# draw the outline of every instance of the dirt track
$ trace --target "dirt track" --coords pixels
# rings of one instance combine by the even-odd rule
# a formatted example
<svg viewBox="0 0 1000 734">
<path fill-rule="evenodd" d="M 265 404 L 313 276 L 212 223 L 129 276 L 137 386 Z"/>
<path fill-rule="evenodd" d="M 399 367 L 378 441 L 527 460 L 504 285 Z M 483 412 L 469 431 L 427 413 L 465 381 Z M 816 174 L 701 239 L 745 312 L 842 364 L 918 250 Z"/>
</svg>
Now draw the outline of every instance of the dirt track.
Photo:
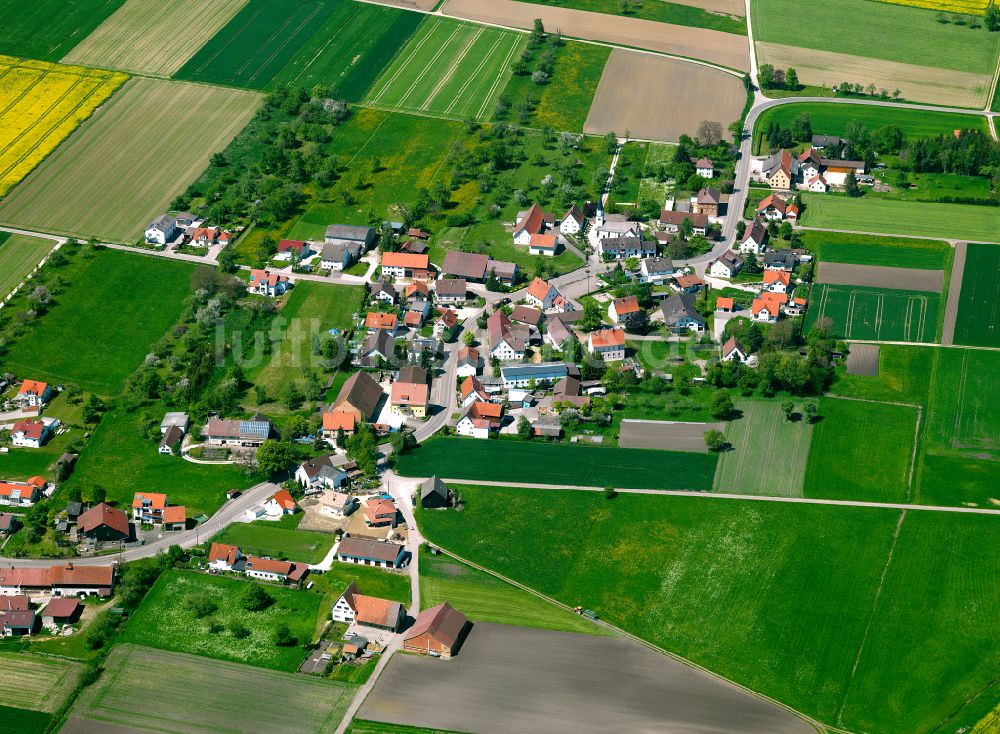
<svg viewBox="0 0 1000 734">
<path fill-rule="evenodd" d="M 780 68 L 795 67 L 801 83 L 831 86 L 845 82 L 873 84 L 879 89 L 884 88 L 890 93 L 899 88 L 902 98 L 919 102 L 966 107 L 982 107 L 992 90 L 992 76 L 895 62 L 766 42 L 757 42 L 758 62 L 771 64 Z"/>
<path fill-rule="evenodd" d="M 825 284 L 865 286 L 914 291 L 939 292 L 943 289 L 944 271 L 824 262 L 819 267 L 817 282 Z"/>
<path fill-rule="evenodd" d="M 437 4 L 438 0 L 364 0 L 367 2 L 371 2 L 375 4 L 397 7 L 411 10 L 432 11 Z"/>
<path fill-rule="evenodd" d="M 671 2 L 692 7 L 697 7 L 712 12 L 743 17 L 745 16 L 745 4 L 740 0 L 668 0 Z"/>
<path fill-rule="evenodd" d="M 526 3 L 513 0 L 449 0 L 441 10 L 445 15 L 513 27 L 531 29 L 534 19 L 541 18 L 547 31 L 560 31 L 564 36 L 605 42 L 709 61 L 720 65 L 749 71 L 749 51 L 747 39 L 743 36 L 706 29 L 680 26 L 627 17 Z"/>
<path fill-rule="evenodd" d="M 575 634 L 477 622 L 456 658 L 446 661 L 396 654 L 357 714 L 359 718 L 482 734 L 605 734 L 609 732 L 712 732 L 716 734 L 806 734 L 814 729 L 790 713 L 711 676 L 626 639 Z"/>
<path fill-rule="evenodd" d="M 626 448 L 643 448 L 708 453 L 704 438 L 704 433 L 710 429 L 725 430 L 725 423 L 701 423 L 654 421 L 623 419 L 620 426 L 619 445 Z"/>
<path fill-rule="evenodd" d="M 876 344 L 852 344 L 846 362 L 847 374 L 865 376 L 877 376 L 879 372 L 879 363 L 880 347 Z"/>
<path fill-rule="evenodd" d="M 943 322 L 942 335 L 942 343 L 948 345 L 953 344 L 961 292 L 967 252 L 967 243 L 959 241 L 956 245 Z"/>
<path fill-rule="evenodd" d="M 700 123 L 705 120 L 720 122 L 724 130 L 732 120 L 739 118 L 747 96 L 740 81 L 730 74 L 704 66 L 658 56 L 619 49 L 614 49 L 604 70 L 584 128 L 587 133 L 604 134 L 612 131 L 621 135 L 627 130 L 635 138 L 676 142 L 682 134 L 695 135 Z"/>
</svg>

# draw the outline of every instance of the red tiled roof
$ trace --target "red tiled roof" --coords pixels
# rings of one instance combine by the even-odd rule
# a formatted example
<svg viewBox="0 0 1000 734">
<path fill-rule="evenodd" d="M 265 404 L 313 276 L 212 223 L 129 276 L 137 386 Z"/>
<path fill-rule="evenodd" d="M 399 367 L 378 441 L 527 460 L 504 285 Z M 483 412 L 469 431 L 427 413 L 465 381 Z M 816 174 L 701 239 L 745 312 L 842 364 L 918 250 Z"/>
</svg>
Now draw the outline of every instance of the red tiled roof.
<svg viewBox="0 0 1000 734">
<path fill-rule="evenodd" d="M 277 251 L 280 253 L 291 251 L 301 254 L 302 250 L 306 246 L 306 242 L 299 240 L 283 239 L 278 242 Z"/>
<path fill-rule="evenodd" d="M 780 306 L 787 303 L 788 298 L 786 294 L 767 292 L 762 292 L 758 298 L 753 300 L 751 307 L 752 315 L 758 314 L 761 310 L 766 309 L 770 315 L 777 315 L 780 310 Z"/>
<path fill-rule="evenodd" d="M 11 429 L 12 433 L 22 433 L 26 438 L 39 439 L 42 437 L 45 427 L 44 422 L 40 419 L 24 419 L 14 423 Z"/>
<path fill-rule="evenodd" d="M 531 233 L 528 247 L 540 249 L 556 249 L 557 243 L 556 236 L 549 234 Z"/>
<path fill-rule="evenodd" d="M 790 274 L 786 271 L 782 270 L 778 271 L 774 270 L 765 270 L 763 274 L 763 283 L 766 285 L 778 281 L 787 287 L 790 283 Z"/>
<path fill-rule="evenodd" d="M 323 413 L 323 430 L 330 431 L 335 431 L 339 429 L 346 431 L 353 431 L 355 427 L 355 423 L 356 417 L 353 413 L 345 411 L 334 411 Z"/>
<path fill-rule="evenodd" d="M 540 301 L 544 301 L 552 287 L 548 282 L 536 276 L 531 282 L 527 290 L 527 294 L 535 298 Z"/>
<path fill-rule="evenodd" d="M 112 507 L 105 503 L 101 503 L 81 514 L 77 519 L 77 527 L 82 532 L 87 533 L 103 525 L 119 532 L 124 535 L 129 535 L 129 524 L 128 517 L 125 512 Z"/>
<path fill-rule="evenodd" d="M 164 508 L 162 515 L 163 521 L 165 523 L 182 523 L 187 521 L 186 508 L 183 506 L 172 506 Z"/>
<path fill-rule="evenodd" d="M 17 394 L 24 395 L 31 393 L 40 396 L 45 392 L 48 387 L 46 383 L 38 381 L 25 379 L 22 383 Z"/>
<path fill-rule="evenodd" d="M 383 267 L 393 267 L 409 269 L 419 269 L 426 270 L 429 265 L 429 256 L 426 254 L 418 254 L 399 252 L 386 252 L 382 254 L 381 263 Z"/>
<path fill-rule="evenodd" d="M 603 329 L 590 333 L 590 339 L 592 344 L 595 348 L 624 346 L 625 340 L 625 333 L 623 329 L 619 328 L 611 328 L 609 329 Z"/>
<path fill-rule="evenodd" d="M 209 562 L 223 561 L 230 566 L 236 562 L 239 551 L 238 546 L 212 542 L 209 554 Z"/>
<path fill-rule="evenodd" d="M 246 568 L 250 570 L 273 573 L 285 576 L 290 575 L 295 566 L 291 562 L 272 559 L 268 559 L 255 556 L 248 556 L 246 560 Z"/>
<path fill-rule="evenodd" d="M 59 618 L 70 617 L 75 614 L 80 605 L 79 599 L 74 598 L 62 597 L 58 597 L 50 600 L 41 613 L 42 617 L 49 616 Z"/>
<path fill-rule="evenodd" d="M 144 507 L 144 500 L 148 501 L 148 507 L 151 509 L 164 509 L 167 505 L 167 495 L 159 493 L 135 493 L 132 504 L 133 508 L 138 509 Z"/>
<path fill-rule="evenodd" d="M 281 507 L 286 510 L 294 510 L 296 505 L 295 501 L 288 490 L 282 489 L 273 495 L 270 499 L 274 500 Z"/>
<path fill-rule="evenodd" d="M 728 309 L 732 309 L 734 305 L 734 300 L 730 297 L 718 297 L 716 301 L 716 308 L 719 309 L 725 308 Z"/>
<path fill-rule="evenodd" d="M 626 296 L 626 297 L 614 299 L 613 304 L 615 311 L 619 316 L 641 311 L 636 296 Z"/>
<path fill-rule="evenodd" d="M 381 329 L 392 330 L 396 327 L 398 320 L 397 314 L 391 313 L 369 312 L 366 317 L 365 327 L 369 329 Z"/>
<path fill-rule="evenodd" d="M 390 397 L 391 404 L 395 405 L 414 406 L 426 406 L 428 401 L 428 395 L 429 389 L 427 384 L 409 383 L 397 381 L 392 385 Z"/>
<path fill-rule="evenodd" d="M 514 232 L 517 232 L 523 229 L 531 233 L 539 233 L 542 229 L 544 219 L 541 207 L 536 202 L 528 209 L 523 218 L 516 223 Z"/>
</svg>

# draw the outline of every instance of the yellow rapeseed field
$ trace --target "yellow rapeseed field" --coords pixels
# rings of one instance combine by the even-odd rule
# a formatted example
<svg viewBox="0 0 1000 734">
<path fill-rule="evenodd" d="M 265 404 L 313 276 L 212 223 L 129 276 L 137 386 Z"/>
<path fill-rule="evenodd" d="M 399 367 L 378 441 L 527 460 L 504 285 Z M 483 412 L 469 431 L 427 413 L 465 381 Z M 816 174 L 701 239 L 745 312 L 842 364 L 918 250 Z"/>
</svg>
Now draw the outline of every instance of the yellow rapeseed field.
<svg viewBox="0 0 1000 734">
<path fill-rule="evenodd" d="M 0 196 L 5 194 L 22 179 L 126 80 L 127 76 L 121 73 L 21 59 L 0 55 Z"/>
<path fill-rule="evenodd" d="M 882 0 L 880 1 L 901 5 L 941 11 L 951 13 L 983 15 L 991 0 Z"/>
</svg>

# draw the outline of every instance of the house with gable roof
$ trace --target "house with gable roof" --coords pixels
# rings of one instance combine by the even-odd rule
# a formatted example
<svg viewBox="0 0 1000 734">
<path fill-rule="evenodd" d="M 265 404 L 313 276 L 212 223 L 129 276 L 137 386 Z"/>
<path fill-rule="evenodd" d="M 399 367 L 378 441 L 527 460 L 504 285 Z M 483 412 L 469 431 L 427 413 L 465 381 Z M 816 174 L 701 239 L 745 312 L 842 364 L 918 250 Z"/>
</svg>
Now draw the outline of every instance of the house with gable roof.
<svg viewBox="0 0 1000 734">
<path fill-rule="evenodd" d="M 529 209 L 519 213 L 513 231 L 513 240 L 516 245 L 530 245 L 532 235 L 538 235 L 544 233 L 545 227 L 545 214 L 538 203 L 534 203 Z"/>
</svg>

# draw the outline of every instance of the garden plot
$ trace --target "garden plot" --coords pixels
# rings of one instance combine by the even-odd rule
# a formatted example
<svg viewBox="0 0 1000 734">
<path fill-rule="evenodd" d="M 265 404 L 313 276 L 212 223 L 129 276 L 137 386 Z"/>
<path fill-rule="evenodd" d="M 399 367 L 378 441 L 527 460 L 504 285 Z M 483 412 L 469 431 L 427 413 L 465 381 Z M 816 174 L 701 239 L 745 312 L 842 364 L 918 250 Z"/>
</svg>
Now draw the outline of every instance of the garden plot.
<svg viewBox="0 0 1000 734">
<path fill-rule="evenodd" d="M 62 62 L 165 76 L 173 74 L 207 42 L 246 4 L 247 0 L 160 0 L 154 4 L 147 0 L 129 0 L 63 58 Z"/>
<path fill-rule="evenodd" d="M 627 130 L 632 138 L 668 141 L 677 141 L 682 134 L 695 135 L 700 123 L 705 120 L 719 122 L 724 130 L 732 120 L 739 119 L 746 101 L 746 93 L 739 79 L 733 75 L 705 66 L 668 58 L 618 49 L 614 49 L 606 65 L 584 128 L 586 133 L 601 134 L 612 132 L 623 134 Z M 634 103 L 636 99 L 643 99 L 641 106 Z"/>
<path fill-rule="evenodd" d="M 653 449 L 661 449 L 707 453 L 708 449 L 704 436 L 705 432 L 711 430 L 722 430 L 725 426 L 721 423 L 698 423 L 629 419 L 622 419 L 620 426 L 619 445 L 624 448 Z"/>
<path fill-rule="evenodd" d="M 826 262 L 821 262 L 818 272 L 817 282 L 826 284 L 849 285 L 934 292 L 940 292 L 943 288 L 944 270 L 932 270 Z"/>
<path fill-rule="evenodd" d="M 429 16 L 374 85 L 365 101 L 376 106 L 430 113 L 458 119 L 488 119 L 492 114 L 496 99 L 505 87 L 511 75 L 511 65 L 518 57 L 526 42 L 525 35 L 506 30 L 463 23 Z"/>
<path fill-rule="evenodd" d="M 879 364 L 880 346 L 875 344 L 853 344 L 846 361 L 847 374 L 873 377 L 879 375 Z"/>
</svg>

